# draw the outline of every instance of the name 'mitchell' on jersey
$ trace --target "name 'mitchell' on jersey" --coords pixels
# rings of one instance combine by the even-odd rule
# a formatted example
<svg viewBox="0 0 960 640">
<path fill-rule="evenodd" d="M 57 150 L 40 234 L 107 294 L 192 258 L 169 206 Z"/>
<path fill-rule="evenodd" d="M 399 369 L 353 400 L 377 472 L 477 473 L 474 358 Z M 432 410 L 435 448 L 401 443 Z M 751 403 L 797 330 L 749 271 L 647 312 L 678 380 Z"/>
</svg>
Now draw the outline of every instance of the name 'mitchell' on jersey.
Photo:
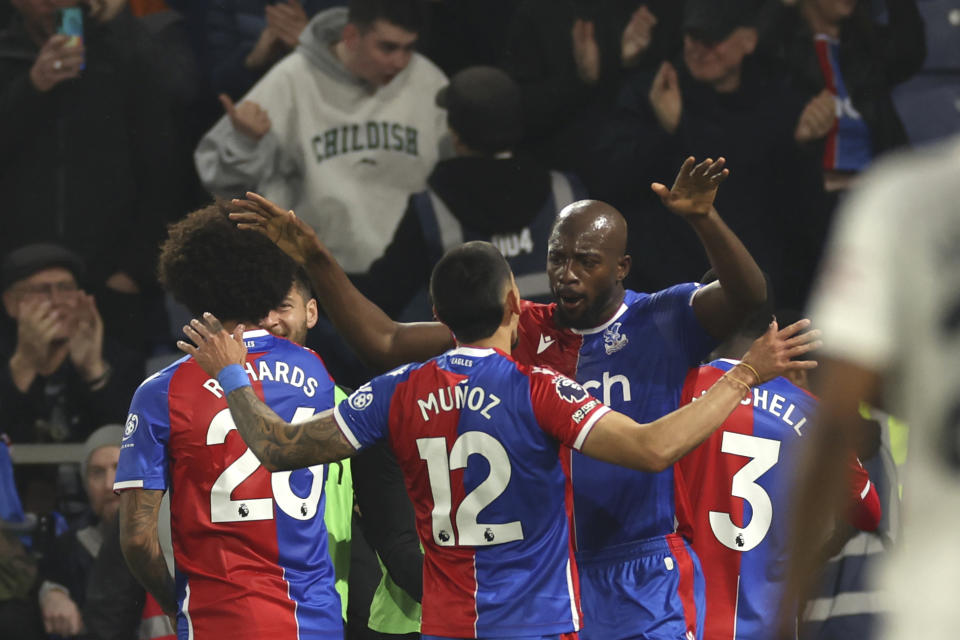
<svg viewBox="0 0 960 640">
<path fill-rule="evenodd" d="M 171 522 L 176 570 L 179 638 L 230 638 L 234 640 L 275 637 L 343 638 L 340 598 L 334 588 L 334 575 L 324 522 L 326 465 L 272 474 L 263 468 L 237 432 L 220 385 L 189 358 L 184 358 L 144 381 L 135 394 L 125 429 L 114 490 L 170 490 Z M 256 393 L 283 419 L 296 422 L 334 406 L 334 384 L 317 354 L 261 330 L 244 333 L 248 354 L 245 368 Z"/>
<path fill-rule="evenodd" d="M 460 638 L 556 635 L 579 630 L 581 618 L 577 575 L 569 529 L 571 498 L 569 482 L 562 463 L 561 444 L 577 451 L 598 419 L 609 410 L 573 381 L 548 369 L 520 365 L 498 350 L 461 347 L 421 365 L 407 365 L 363 385 L 334 411 L 346 438 L 358 449 L 387 439 L 402 469 L 416 514 L 418 532 L 424 549 L 423 634 Z"/>
<path fill-rule="evenodd" d="M 776 613 L 782 596 L 787 549 L 787 523 L 793 474 L 802 439 L 815 414 L 818 399 L 782 376 L 755 387 L 715 433 L 677 463 L 676 478 L 679 530 L 690 540 L 702 564 L 707 586 L 705 637 L 720 640 L 758 640 L 776 637 Z M 880 521 L 880 501 L 866 471 L 851 451 L 848 475 L 852 525 L 863 530 L 875 529 Z M 718 360 L 690 372 L 683 393 L 683 404 L 696 400 L 727 371 L 738 363 L 730 360 Z"/>
</svg>

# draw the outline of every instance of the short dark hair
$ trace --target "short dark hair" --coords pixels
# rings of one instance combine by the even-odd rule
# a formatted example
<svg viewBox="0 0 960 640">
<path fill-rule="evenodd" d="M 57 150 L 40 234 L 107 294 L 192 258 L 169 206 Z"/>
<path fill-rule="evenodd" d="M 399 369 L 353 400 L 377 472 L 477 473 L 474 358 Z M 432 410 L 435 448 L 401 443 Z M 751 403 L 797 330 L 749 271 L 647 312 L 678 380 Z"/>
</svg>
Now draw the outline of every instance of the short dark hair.
<svg viewBox="0 0 960 640">
<path fill-rule="evenodd" d="M 258 232 L 239 230 L 228 218 L 229 212 L 238 210 L 227 201 L 219 200 L 205 208 L 195 211 L 168 227 L 168 237 L 162 244 L 158 264 L 158 274 L 161 285 L 194 315 L 209 311 L 224 321 L 257 322 L 280 304 L 289 292 L 297 265 L 267 238 Z"/>
<path fill-rule="evenodd" d="M 426 19 L 423 0 L 350 0 L 348 6 L 348 22 L 358 27 L 362 32 L 371 28 L 376 20 L 382 20 L 416 34 L 421 33 L 424 28 Z"/>
<path fill-rule="evenodd" d="M 504 314 L 504 292 L 511 279 L 511 270 L 505 259 L 493 245 L 487 242 L 473 241 L 453 249 L 446 253 L 434 267 L 430 282 L 430 293 L 437 318 L 451 330 L 459 342 L 471 342 L 491 337 L 500 325 Z"/>
<path fill-rule="evenodd" d="M 311 283 L 309 278 L 303 267 L 298 267 L 295 272 L 293 284 L 304 300 L 304 301 L 308 301 L 314 297 Z"/>
</svg>

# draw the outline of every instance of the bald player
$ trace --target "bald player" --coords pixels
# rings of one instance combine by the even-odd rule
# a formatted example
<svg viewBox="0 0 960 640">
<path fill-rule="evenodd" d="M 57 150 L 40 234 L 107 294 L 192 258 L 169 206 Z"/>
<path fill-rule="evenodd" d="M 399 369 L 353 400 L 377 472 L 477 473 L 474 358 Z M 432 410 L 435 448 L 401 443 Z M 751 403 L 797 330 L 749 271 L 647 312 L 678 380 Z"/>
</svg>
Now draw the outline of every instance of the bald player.
<svg viewBox="0 0 960 640">
<path fill-rule="evenodd" d="M 653 294 L 637 293 L 623 288 L 632 261 L 625 251 L 627 226 L 621 214 L 604 202 L 586 200 L 571 204 L 559 213 L 548 244 L 547 272 L 556 303 L 546 305 L 524 302 L 512 356 L 521 363 L 549 366 L 581 383 L 591 394 L 635 420 L 647 423 L 678 407 L 685 375 L 767 297 L 764 276 L 746 249 L 720 218 L 713 203 L 719 184 L 729 175 L 723 161 L 686 159 L 671 189 L 657 182 L 651 186 L 669 210 L 687 220 L 699 236 L 719 280 L 711 285 L 681 284 Z M 673 470 L 647 474 L 588 459 L 569 448 L 561 459 L 573 482 L 574 537 L 581 574 L 585 639 L 693 638 L 702 636 L 704 586 L 699 564 L 686 542 L 674 533 Z M 239 224 L 263 231 L 306 269 L 323 306 L 347 341 L 376 369 L 385 370 L 406 362 L 424 360 L 453 346 L 449 331 L 438 323 L 396 324 L 353 287 L 314 232 L 293 214 L 256 195 L 248 194 L 249 200 L 239 202 L 249 213 L 232 216 Z"/>
</svg>

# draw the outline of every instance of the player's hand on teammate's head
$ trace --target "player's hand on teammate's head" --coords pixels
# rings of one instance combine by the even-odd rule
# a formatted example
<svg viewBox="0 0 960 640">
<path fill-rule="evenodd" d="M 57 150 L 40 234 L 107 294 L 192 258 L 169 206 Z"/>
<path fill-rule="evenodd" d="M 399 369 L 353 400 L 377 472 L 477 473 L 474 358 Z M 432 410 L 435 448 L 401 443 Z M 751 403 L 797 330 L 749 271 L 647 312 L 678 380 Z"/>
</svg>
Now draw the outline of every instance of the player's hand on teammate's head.
<svg viewBox="0 0 960 640">
<path fill-rule="evenodd" d="M 803 319 L 780 330 L 775 318 L 763 335 L 755 341 L 741 360 L 755 369 L 760 378 L 759 383 L 765 382 L 790 371 L 802 369 L 811 369 L 817 366 L 817 362 L 813 360 L 801 360 L 795 359 L 820 347 L 823 343 L 819 340 L 821 332 L 817 329 L 805 331 L 810 325 L 810 319 Z"/>
<path fill-rule="evenodd" d="M 233 364 L 244 364 L 247 352 L 243 337 L 244 326 L 238 323 L 232 334 L 228 333 L 217 318 L 212 313 L 205 313 L 202 320 L 192 319 L 189 324 L 183 327 L 183 331 L 194 344 L 181 340 L 176 341 L 178 348 L 192 357 L 208 375 L 215 378 L 224 367 Z"/>
<path fill-rule="evenodd" d="M 234 199 L 232 203 L 244 210 L 230 214 L 230 219 L 236 223 L 238 228 L 257 231 L 265 235 L 300 265 L 305 265 L 310 255 L 319 252 L 325 252 L 326 248 L 322 243 L 310 225 L 299 219 L 293 211 L 284 209 L 260 195 L 253 192 L 246 192 L 246 199 Z"/>
</svg>

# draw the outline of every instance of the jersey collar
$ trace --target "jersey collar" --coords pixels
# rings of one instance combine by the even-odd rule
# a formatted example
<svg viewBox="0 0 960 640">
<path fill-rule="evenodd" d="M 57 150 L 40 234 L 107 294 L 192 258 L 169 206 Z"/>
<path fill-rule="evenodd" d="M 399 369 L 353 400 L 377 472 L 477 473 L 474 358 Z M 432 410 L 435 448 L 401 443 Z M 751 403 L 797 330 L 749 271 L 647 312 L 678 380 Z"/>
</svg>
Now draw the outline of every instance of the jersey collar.
<svg viewBox="0 0 960 640">
<path fill-rule="evenodd" d="M 588 329 L 577 329 L 571 328 L 572 332 L 579 335 L 590 335 L 599 333 L 605 330 L 626 312 L 628 308 L 625 302 L 622 302 L 618 310 L 610 319 L 600 326 Z"/>
</svg>

